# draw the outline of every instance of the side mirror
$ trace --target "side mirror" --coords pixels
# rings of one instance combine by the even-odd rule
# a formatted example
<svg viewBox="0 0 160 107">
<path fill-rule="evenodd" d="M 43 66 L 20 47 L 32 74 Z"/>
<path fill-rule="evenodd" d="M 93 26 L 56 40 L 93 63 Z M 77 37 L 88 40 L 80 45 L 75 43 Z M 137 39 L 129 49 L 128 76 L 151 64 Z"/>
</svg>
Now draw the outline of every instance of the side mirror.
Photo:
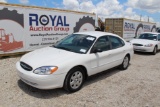
<svg viewBox="0 0 160 107">
<path fill-rule="evenodd" d="M 94 53 L 99 53 L 104 52 L 100 49 L 95 49 L 91 52 Z"/>
</svg>

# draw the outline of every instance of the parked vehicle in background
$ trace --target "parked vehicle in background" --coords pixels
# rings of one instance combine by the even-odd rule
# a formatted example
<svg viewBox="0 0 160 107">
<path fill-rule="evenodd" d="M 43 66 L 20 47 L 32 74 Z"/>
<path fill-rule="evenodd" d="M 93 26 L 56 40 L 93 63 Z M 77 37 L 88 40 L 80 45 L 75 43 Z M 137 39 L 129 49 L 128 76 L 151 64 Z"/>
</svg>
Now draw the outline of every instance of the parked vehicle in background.
<svg viewBox="0 0 160 107">
<path fill-rule="evenodd" d="M 131 43 L 127 42 L 117 35 L 110 33 L 94 31 L 90 32 L 81 32 L 72 34 L 68 36 L 53 46 L 48 47 L 36 50 L 25 55 L 17 62 L 16 67 L 18 71 L 18 74 L 21 80 L 30 85 L 37 88 L 42 89 L 48 89 L 59 88 L 64 87 L 67 91 L 72 92 L 78 91 L 82 86 L 87 77 L 98 73 L 111 68 L 117 66 L 124 70 L 128 68 L 129 64 L 130 61 L 134 52 L 133 51 L 133 46 Z"/>
<path fill-rule="evenodd" d="M 120 36 L 126 40 L 127 41 L 129 41 L 135 37 L 138 37 L 141 33 L 146 32 L 156 32 L 156 23 L 147 22 L 136 20 L 129 19 L 123 18 L 106 18 L 105 21 L 106 30 L 104 31 L 114 33 Z"/>
<path fill-rule="evenodd" d="M 146 32 L 144 33 L 143 33 L 138 37 L 137 38 L 130 41 L 133 45 L 134 46 L 134 50 L 137 51 L 146 52 L 150 52 L 155 55 L 160 48 L 160 33 Z"/>
</svg>

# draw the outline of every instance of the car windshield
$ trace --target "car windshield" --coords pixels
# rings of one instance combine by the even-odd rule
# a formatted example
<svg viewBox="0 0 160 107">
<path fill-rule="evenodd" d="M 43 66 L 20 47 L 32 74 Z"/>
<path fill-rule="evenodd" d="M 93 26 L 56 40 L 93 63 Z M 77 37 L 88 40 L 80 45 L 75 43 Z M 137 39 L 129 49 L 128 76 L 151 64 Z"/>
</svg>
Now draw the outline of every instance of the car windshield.
<svg viewBox="0 0 160 107">
<path fill-rule="evenodd" d="M 153 40 L 157 40 L 157 35 L 155 34 L 143 33 L 145 34 L 141 34 L 138 38 L 139 39 L 144 39 Z"/>
<path fill-rule="evenodd" d="M 57 43 L 52 47 L 55 47 L 56 48 L 65 50 L 70 51 L 77 53 L 79 53 L 83 54 L 87 53 L 90 48 L 94 42 L 96 38 L 92 36 L 88 35 L 80 34 L 72 34 L 68 36 Z"/>
</svg>

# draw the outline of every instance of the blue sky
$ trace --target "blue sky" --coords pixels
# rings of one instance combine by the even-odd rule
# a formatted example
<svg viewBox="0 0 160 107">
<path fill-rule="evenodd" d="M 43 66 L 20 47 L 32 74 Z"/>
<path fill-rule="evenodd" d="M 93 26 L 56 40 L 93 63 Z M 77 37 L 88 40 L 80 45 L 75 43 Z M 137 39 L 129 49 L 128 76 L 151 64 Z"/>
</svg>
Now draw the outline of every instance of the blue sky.
<svg viewBox="0 0 160 107">
<path fill-rule="evenodd" d="M 140 20 L 140 15 L 141 17 L 142 15 L 141 20 L 146 21 L 148 21 L 148 16 L 151 23 L 152 22 L 156 22 L 158 27 L 159 25 L 160 27 L 160 7 L 159 9 L 160 0 L 0 0 L 0 2 L 2 2 L 14 4 L 19 4 L 33 6 L 38 6 L 52 8 L 57 8 L 73 10 L 79 11 L 92 12 L 97 13 L 99 17 L 103 19 L 113 17 L 123 17 L 133 19 Z"/>
</svg>

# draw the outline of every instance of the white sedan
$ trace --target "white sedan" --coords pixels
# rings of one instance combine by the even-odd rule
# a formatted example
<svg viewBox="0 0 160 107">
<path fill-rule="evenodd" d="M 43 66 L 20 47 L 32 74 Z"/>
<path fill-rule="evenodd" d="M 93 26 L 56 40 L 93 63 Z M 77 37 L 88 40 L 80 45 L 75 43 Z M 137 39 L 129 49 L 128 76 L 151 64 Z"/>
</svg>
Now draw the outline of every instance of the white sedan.
<svg viewBox="0 0 160 107">
<path fill-rule="evenodd" d="M 137 51 L 146 52 L 150 52 L 154 55 L 158 52 L 156 51 L 160 49 L 160 33 L 146 32 L 144 33 L 143 33 L 137 38 L 130 41 L 133 45 L 134 46 L 134 50 Z"/>
<path fill-rule="evenodd" d="M 39 89 L 44 89 L 63 88 L 70 92 L 74 92 L 79 90 L 82 86 L 87 77 L 93 75 L 111 68 L 117 66 L 124 70 L 128 68 L 129 62 L 134 52 L 133 49 L 133 45 L 130 43 L 125 42 L 122 38 L 114 34 L 110 33 L 101 32 L 95 31 L 91 31 L 93 32 L 81 32 L 72 34 L 68 36 L 53 46 L 48 47 L 36 50 L 26 54 L 16 63 L 16 66 L 18 73 L 19 76 L 22 81 L 31 86 L 35 87 Z"/>
</svg>

